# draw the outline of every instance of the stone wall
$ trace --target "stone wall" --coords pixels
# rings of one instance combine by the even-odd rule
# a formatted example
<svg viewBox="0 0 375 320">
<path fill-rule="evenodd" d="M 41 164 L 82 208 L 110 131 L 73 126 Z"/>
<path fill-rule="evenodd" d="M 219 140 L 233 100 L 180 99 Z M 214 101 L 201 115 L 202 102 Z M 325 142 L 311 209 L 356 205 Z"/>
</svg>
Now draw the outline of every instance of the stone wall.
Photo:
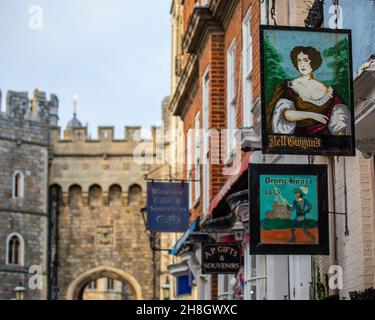
<svg viewBox="0 0 375 320">
<path fill-rule="evenodd" d="M 9 300 L 15 298 L 14 288 L 20 285 L 20 284 L 26 288 L 25 299 L 34 300 L 46 299 L 47 295 L 47 278 L 46 269 L 47 241 L 46 237 L 47 233 L 47 217 L 29 214 L 25 214 L 10 212 L 5 212 L 0 209 L 1 222 L 0 225 L 0 233 L 1 237 L 0 242 L 0 300 Z M 15 232 L 23 236 L 25 244 L 25 262 L 24 266 L 16 266 L 6 265 L 5 258 L 6 249 L 5 247 L 7 236 Z M 41 266 L 43 271 L 43 276 L 42 280 L 43 290 L 36 289 L 34 290 L 29 287 L 29 282 L 32 275 L 29 272 L 29 267 L 34 265 Z"/>
<path fill-rule="evenodd" d="M 80 290 L 90 281 L 96 278 L 96 274 L 90 275 L 90 271 L 98 268 L 124 271 L 134 278 L 141 288 L 143 298 L 150 300 L 153 296 L 153 270 L 158 271 L 159 266 L 158 254 L 155 267 L 152 263 L 152 253 L 140 211 L 146 204 L 146 185 L 143 175 L 149 172 L 153 167 L 148 164 L 135 164 L 132 154 L 137 145 L 128 135 L 129 140 L 114 141 L 110 140 L 88 140 L 86 135 L 75 141 L 76 134 L 67 131 L 64 136 L 71 136 L 73 140 L 55 140 L 53 148 L 53 159 L 51 165 L 50 185 L 59 185 L 62 190 L 62 205 L 60 209 L 58 250 L 59 255 L 58 281 L 59 299 L 66 299 L 68 290 L 73 286 L 74 281 L 84 274 L 88 275 L 76 290 Z M 152 148 L 152 142 L 144 141 L 146 149 Z M 73 129 L 76 133 L 80 129 Z"/>
<path fill-rule="evenodd" d="M 0 222 L 0 299 L 11 299 L 15 298 L 14 288 L 21 285 L 26 288 L 25 299 L 45 299 L 47 295 L 47 283 L 46 279 L 47 267 L 47 228 L 48 224 L 47 199 L 48 153 L 48 141 L 49 109 L 52 105 L 56 110 L 58 101 L 56 97 L 52 95 L 50 101 L 46 101 L 45 94 L 36 90 L 32 99 L 29 99 L 27 93 L 8 92 L 6 111 L 0 113 Z M 6 259 L 6 243 L 8 236 L 13 233 L 17 233 L 23 238 L 24 246 L 24 265 L 8 265 Z M 34 265 L 41 266 L 43 273 L 43 290 L 32 290 L 28 284 L 31 274 L 28 274 L 29 267 Z M 21 173 L 23 177 L 24 193 L 22 197 L 14 198 L 13 191 L 13 177 L 16 171 Z"/>
</svg>

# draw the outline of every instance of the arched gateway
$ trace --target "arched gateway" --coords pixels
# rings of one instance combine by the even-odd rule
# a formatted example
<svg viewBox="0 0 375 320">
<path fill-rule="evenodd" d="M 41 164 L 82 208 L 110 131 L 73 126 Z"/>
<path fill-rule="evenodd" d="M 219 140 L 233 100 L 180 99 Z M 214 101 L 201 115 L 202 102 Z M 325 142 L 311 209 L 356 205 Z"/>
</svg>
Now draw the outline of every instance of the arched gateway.
<svg viewBox="0 0 375 320">
<path fill-rule="evenodd" d="M 141 286 L 138 282 L 133 276 L 126 272 L 122 270 L 111 267 L 104 267 L 98 267 L 87 271 L 82 274 L 73 281 L 71 283 L 68 288 L 66 296 L 67 300 L 81 300 L 85 287 L 91 282 L 97 279 L 102 278 L 111 278 L 122 282 L 127 284 L 131 288 L 133 295 L 136 300 L 141 300 L 143 299 Z"/>
<path fill-rule="evenodd" d="M 153 276 L 159 272 L 159 254 L 153 256 L 143 218 L 139 211 L 146 206 L 146 198 L 144 174 L 153 168 L 134 164 L 132 155 L 137 144 L 132 139 L 130 127 L 125 140 L 112 140 L 113 128 L 99 128 L 98 140 L 92 140 L 86 135 L 87 127 L 68 127 L 64 132 L 64 140 L 57 141 L 53 147 L 54 155 L 51 170 L 50 184 L 58 191 L 51 192 L 49 205 L 51 218 L 50 243 L 52 253 L 49 291 L 52 299 L 62 300 L 66 299 L 103 300 L 151 299 L 155 296 Z M 152 153 L 153 145 L 150 140 L 149 147 Z"/>
</svg>

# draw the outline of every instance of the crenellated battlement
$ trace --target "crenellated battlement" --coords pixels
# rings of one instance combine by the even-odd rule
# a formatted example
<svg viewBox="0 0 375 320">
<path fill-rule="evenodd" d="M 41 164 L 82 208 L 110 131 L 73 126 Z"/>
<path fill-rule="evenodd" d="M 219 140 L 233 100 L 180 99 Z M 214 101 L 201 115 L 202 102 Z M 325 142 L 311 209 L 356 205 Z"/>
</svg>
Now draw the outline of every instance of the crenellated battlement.
<svg viewBox="0 0 375 320">
<path fill-rule="evenodd" d="M 115 130 L 113 126 L 101 126 L 97 128 L 97 139 L 90 138 L 87 127 L 83 127 L 69 128 L 65 129 L 62 136 L 61 128 L 58 127 L 50 129 L 51 142 L 55 153 L 60 155 L 65 154 L 74 155 L 72 154 L 93 155 L 107 154 L 109 155 L 114 154 L 131 155 L 136 147 L 141 143 L 144 147 L 147 154 L 153 154 L 155 149 L 155 145 L 158 141 L 158 137 L 162 132 L 161 128 L 157 127 L 151 127 L 152 139 L 142 139 L 142 131 L 140 126 L 124 126 L 124 139 L 115 139 L 114 134 Z"/>
<path fill-rule="evenodd" d="M 99 126 L 97 129 L 97 138 L 92 140 L 86 126 L 79 127 L 67 128 L 63 131 L 61 127 L 55 127 L 51 129 L 52 140 L 56 143 L 64 143 L 85 142 L 89 143 L 96 142 L 127 142 L 125 143 L 134 142 L 143 142 L 155 140 L 157 135 L 162 133 L 161 127 L 153 126 L 151 127 L 152 139 L 142 139 L 142 126 L 124 126 L 124 134 L 122 139 L 115 139 L 114 135 L 115 127 L 111 126 Z"/>
<path fill-rule="evenodd" d="M 35 89 L 31 98 L 29 98 L 29 93 L 25 91 L 18 92 L 9 90 L 6 95 L 6 111 L 0 113 L 0 117 L 4 119 L 13 120 L 17 122 L 26 120 L 29 121 L 39 122 L 53 126 L 58 126 L 58 116 L 59 100 L 55 94 L 51 94 L 49 101 L 47 98 L 46 93 Z M 2 94 L 0 90 L 0 105 L 2 100 Z"/>
<path fill-rule="evenodd" d="M 52 93 L 48 101 L 46 93 L 35 89 L 30 99 L 28 92 L 24 91 L 20 92 L 12 91 L 8 91 L 6 95 L 6 110 L 0 113 L 0 139 L 15 141 L 19 144 L 24 143 L 22 142 L 47 146 L 49 143 L 49 128 L 58 126 L 58 112 L 59 102 L 57 96 Z M 0 92 L 0 102 L 2 97 Z"/>
<path fill-rule="evenodd" d="M 47 99 L 46 93 L 35 89 L 30 99 L 27 91 L 18 92 L 14 91 L 8 91 L 6 97 L 6 111 L 0 113 L 0 138 L 16 141 L 19 143 L 23 142 L 43 145 L 52 147 L 52 154 L 65 156 L 66 155 L 87 155 L 91 156 L 104 155 L 132 155 L 135 149 L 142 149 L 142 153 L 150 154 L 154 154 L 158 143 L 163 135 L 163 130 L 155 126 L 151 127 L 151 131 L 152 135 L 151 139 L 142 139 L 142 130 L 141 126 L 125 126 L 124 131 L 123 138 L 119 139 L 115 138 L 115 128 L 112 126 L 101 126 L 97 128 L 97 138 L 93 140 L 90 136 L 87 127 L 81 125 L 81 123 L 76 117 L 76 111 L 72 120 L 64 130 L 58 126 L 58 119 L 59 102 L 57 96 L 53 94 Z M 0 102 L 2 96 L 0 91 Z M 143 145 L 139 148 L 140 143 Z"/>
</svg>

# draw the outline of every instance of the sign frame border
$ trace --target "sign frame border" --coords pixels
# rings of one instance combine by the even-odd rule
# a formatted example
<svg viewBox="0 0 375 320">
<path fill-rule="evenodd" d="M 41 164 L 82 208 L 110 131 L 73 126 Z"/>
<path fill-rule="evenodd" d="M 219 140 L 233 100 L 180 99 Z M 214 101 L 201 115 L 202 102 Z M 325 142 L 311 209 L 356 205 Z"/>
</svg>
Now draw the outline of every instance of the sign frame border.
<svg viewBox="0 0 375 320">
<path fill-rule="evenodd" d="M 241 247 L 239 244 L 231 243 L 207 243 L 203 245 L 201 251 L 201 263 L 202 261 L 201 268 L 201 273 L 205 275 L 224 274 L 236 274 L 240 271 L 241 267 Z M 203 269 L 204 253 L 204 247 L 209 246 L 236 246 L 238 249 L 239 254 L 239 258 L 240 268 L 235 272 L 206 272 L 204 268 Z"/>
<path fill-rule="evenodd" d="M 328 195 L 328 165 L 280 164 L 249 164 L 249 186 L 253 186 L 249 190 L 250 227 L 250 255 L 257 255 L 330 255 L 329 234 L 329 218 Z M 299 174 L 304 175 L 308 174 L 317 176 L 318 194 L 318 219 L 319 243 L 310 245 L 303 244 L 299 245 L 293 244 L 262 244 L 260 233 L 260 182 L 259 177 L 264 174 L 297 175 Z"/>
<path fill-rule="evenodd" d="M 189 208 L 189 184 L 185 182 L 164 182 L 157 181 L 153 182 L 147 182 L 146 187 L 146 213 L 147 211 L 146 222 L 147 230 L 153 233 L 185 233 L 189 228 L 189 221 L 190 217 Z M 185 197 L 187 211 L 186 215 L 187 220 L 187 224 L 186 228 L 181 228 L 173 230 L 167 229 L 164 225 L 164 229 L 160 228 L 156 231 L 155 229 L 150 227 L 151 224 L 149 222 L 151 218 L 152 213 L 150 213 L 149 208 L 149 200 L 150 202 L 149 193 L 151 192 L 149 186 L 152 186 L 156 184 L 163 184 L 167 185 L 167 184 L 171 185 L 173 184 L 178 185 L 182 185 L 185 189 L 186 187 L 186 192 Z"/>
<path fill-rule="evenodd" d="M 318 28 L 312 28 L 283 26 L 261 25 L 260 26 L 260 63 L 261 85 L 261 112 L 262 138 L 261 149 L 263 154 L 305 155 L 343 156 L 356 157 L 355 119 L 354 89 L 352 46 L 352 34 L 351 29 L 340 29 Z M 321 32 L 341 34 L 347 34 L 349 43 L 349 60 L 350 82 L 349 86 L 351 91 L 350 96 L 350 101 L 352 106 L 351 111 L 351 149 L 347 151 L 343 152 L 334 151 L 319 149 L 315 151 L 311 149 L 299 150 L 294 150 L 282 148 L 278 148 L 270 149 L 268 146 L 268 135 L 266 127 L 267 123 L 266 115 L 265 94 L 264 59 L 264 30 L 300 31 L 313 32 Z"/>
</svg>

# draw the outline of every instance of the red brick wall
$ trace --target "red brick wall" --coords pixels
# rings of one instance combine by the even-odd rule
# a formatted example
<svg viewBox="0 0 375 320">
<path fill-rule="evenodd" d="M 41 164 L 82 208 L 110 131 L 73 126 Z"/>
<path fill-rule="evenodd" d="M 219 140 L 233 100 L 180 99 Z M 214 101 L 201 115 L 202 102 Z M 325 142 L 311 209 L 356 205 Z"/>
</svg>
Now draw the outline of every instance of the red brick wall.
<svg viewBox="0 0 375 320">
<path fill-rule="evenodd" d="M 226 128 L 225 95 L 225 60 L 226 58 L 224 40 L 224 34 L 220 33 L 210 35 L 210 93 L 209 122 L 210 128 L 215 129 L 219 131 Z M 211 200 L 215 197 L 226 179 L 222 175 L 223 164 L 214 164 L 210 163 L 210 169 L 211 173 L 210 180 L 211 184 L 209 190 Z M 220 147 L 220 142 L 212 139 L 210 143 Z M 219 150 L 219 154 L 221 154 L 221 147 Z"/>
<path fill-rule="evenodd" d="M 231 19 L 227 27 L 225 34 L 225 64 L 226 62 L 226 54 L 229 48 L 235 40 L 236 59 L 235 57 L 235 83 L 236 103 L 237 123 L 237 127 L 241 126 L 240 120 L 242 115 L 242 74 L 241 70 L 242 52 L 242 5 L 241 1 L 238 1 L 235 10 Z M 228 80 L 225 76 L 225 88 L 227 88 Z M 227 90 L 225 90 L 225 102 L 227 102 Z M 225 111 L 227 107 L 225 104 Z M 227 118 L 227 112 L 226 115 Z"/>
<path fill-rule="evenodd" d="M 259 98 L 261 93 L 260 64 L 260 46 L 259 48 L 260 40 L 260 5 L 259 1 L 253 0 L 251 1 L 255 3 L 252 7 L 252 26 L 253 48 L 253 87 L 254 101 Z"/>
<path fill-rule="evenodd" d="M 187 24 L 192 13 L 194 9 L 195 4 L 195 0 L 185 0 L 184 3 L 184 31 L 186 31 Z"/>
<path fill-rule="evenodd" d="M 194 10 L 195 2 L 197 0 L 185 0 L 184 2 L 183 9 L 184 23 L 184 27 L 183 29 L 185 34 L 188 24 L 190 18 Z M 184 51 L 184 63 L 186 64 L 188 60 L 189 56 L 189 54 Z"/>
<path fill-rule="evenodd" d="M 187 142 L 188 134 L 188 129 L 195 129 L 195 117 L 197 112 L 201 110 L 201 92 L 200 88 L 199 88 L 193 99 L 192 103 L 190 104 L 189 109 L 186 115 L 183 120 L 184 120 L 185 148 L 185 159 L 189 159 L 188 158 L 187 150 L 188 144 L 188 140 Z M 195 192 L 195 182 L 191 181 L 192 185 L 191 191 L 193 196 L 193 203 L 194 207 L 191 209 L 190 222 L 193 222 L 197 217 L 201 217 L 201 202 L 199 198 L 198 203 L 194 196 Z M 194 133 L 191 138 L 192 140 L 192 149 L 193 147 L 192 161 L 194 164 Z M 187 173 L 187 160 L 184 166 L 185 178 L 188 178 Z M 195 178 L 195 172 L 196 168 L 193 164 L 193 181 Z"/>
<path fill-rule="evenodd" d="M 236 59 L 235 68 L 236 78 L 237 114 L 237 126 L 238 128 L 242 127 L 243 119 L 243 101 L 242 97 L 243 91 L 242 69 L 243 65 L 242 60 L 243 40 L 242 33 L 242 22 L 247 14 L 251 5 L 252 8 L 252 18 L 251 16 L 252 24 L 253 48 L 253 71 L 254 93 L 254 100 L 260 96 L 260 58 L 259 43 L 260 7 L 259 1 L 255 0 L 244 0 L 243 2 L 239 1 L 234 13 L 229 23 L 225 33 L 225 51 L 226 53 L 235 38 L 236 44 Z M 227 84 L 227 79 L 225 79 L 225 87 Z M 225 101 L 227 99 L 225 91 Z"/>
<path fill-rule="evenodd" d="M 242 59 L 243 42 L 242 31 L 242 23 L 248 12 L 251 6 L 252 38 L 253 36 L 253 94 L 254 102 L 260 95 L 260 52 L 259 47 L 260 39 L 259 35 L 260 15 L 260 4 L 258 0 L 245 0 L 239 1 L 225 32 L 225 65 L 226 63 L 226 53 L 235 38 L 236 44 L 235 78 L 236 84 L 236 113 L 237 127 L 241 129 L 243 122 L 243 81 L 242 70 L 243 66 Z M 225 105 L 224 109 L 225 115 L 225 119 L 227 119 L 227 108 L 226 104 L 227 99 L 226 88 L 225 90 Z M 230 176 L 226 176 L 222 185 L 230 178 Z M 225 76 L 225 89 L 227 85 L 227 80 Z M 225 73 L 226 75 L 226 65 L 225 67 Z"/>
<path fill-rule="evenodd" d="M 250 6 L 252 6 L 253 57 L 253 72 L 254 94 L 254 102 L 260 95 L 260 65 L 259 42 L 260 5 L 258 0 L 244 0 L 238 2 L 232 17 L 223 33 L 214 33 L 209 36 L 204 47 L 199 54 L 198 89 L 187 109 L 188 111 L 183 119 L 184 123 L 185 139 L 189 128 L 194 128 L 195 124 L 195 115 L 200 110 L 201 128 L 202 126 L 203 113 L 201 109 L 202 99 L 202 80 L 204 73 L 209 65 L 210 81 L 210 111 L 209 122 L 210 128 L 214 128 L 219 130 L 227 128 L 227 103 L 226 88 L 227 84 L 226 73 L 226 67 L 227 51 L 232 43 L 233 39 L 236 39 L 236 59 L 235 63 L 237 106 L 237 125 L 240 129 L 242 125 L 243 108 L 242 93 L 242 22 L 247 13 Z M 220 164 L 211 164 L 210 167 L 211 174 L 210 179 L 211 184 L 209 190 L 211 200 L 215 197 L 229 177 L 222 175 L 223 166 L 221 156 L 221 149 L 220 152 Z M 193 10 L 195 0 L 186 0 L 184 4 L 184 19 L 186 24 Z M 191 222 L 197 217 L 202 217 L 201 199 L 191 211 Z M 194 195 L 194 182 L 191 190 Z M 186 156 L 187 160 L 187 139 L 186 142 Z M 201 194 L 203 190 L 202 181 L 201 182 Z M 216 141 L 211 141 L 211 143 L 219 143 Z M 187 169 L 185 164 L 185 175 Z"/>
</svg>

